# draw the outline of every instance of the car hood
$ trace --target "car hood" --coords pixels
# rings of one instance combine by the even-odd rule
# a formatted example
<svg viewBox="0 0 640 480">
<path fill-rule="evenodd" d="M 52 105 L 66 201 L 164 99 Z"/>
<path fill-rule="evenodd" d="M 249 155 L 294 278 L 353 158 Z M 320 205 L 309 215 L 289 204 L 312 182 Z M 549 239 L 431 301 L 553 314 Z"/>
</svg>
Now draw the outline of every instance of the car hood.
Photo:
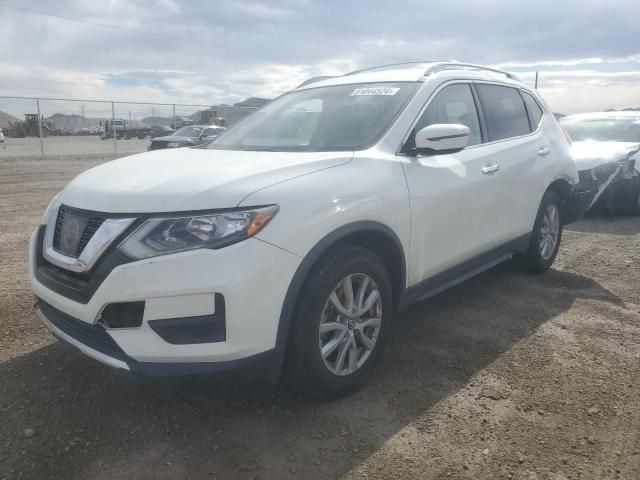
<svg viewBox="0 0 640 480">
<path fill-rule="evenodd" d="M 636 169 L 640 168 L 640 159 L 638 153 L 640 149 L 640 144 L 636 143 L 605 141 L 593 141 L 589 140 L 573 142 L 571 149 L 571 154 L 577 165 L 578 171 L 589 170 L 605 164 L 629 158 L 629 157 L 636 158 Z"/>
<path fill-rule="evenodd" d="M 235 207 L 247 196 L 256 191 L 289 179 L 349 162 L 353 156 L 353 152 L 263 152 L 178 148 L 153 151 L 115 160 L 86 171 L 75 178 L 63 191 L 59 200 L 67 205 L 88 210 L 112 213 L 151 213 L 211 209 Z"/>
<path fill-rule="evenodd" d="M 155 137 L 151 140 L 153 141 L 158 141 L 175 142 L 182 143 L 193 142 L 199 138 L 197 137 L 192 137 L 180 136 L 170 135 L 168 136 Z"/>
</svg>

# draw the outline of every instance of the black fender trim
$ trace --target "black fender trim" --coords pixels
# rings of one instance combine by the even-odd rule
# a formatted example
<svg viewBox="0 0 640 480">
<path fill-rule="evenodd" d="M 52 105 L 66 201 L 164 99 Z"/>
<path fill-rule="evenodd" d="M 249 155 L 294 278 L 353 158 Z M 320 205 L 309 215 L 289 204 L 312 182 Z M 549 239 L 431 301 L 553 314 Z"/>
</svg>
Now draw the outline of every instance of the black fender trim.
<svg viewBox="0 0 640 480">
<path fill-rule="evenodd" d="M 381 223 L 373 221 L 359 221 L 341 226 L 324 237 L 308 252 L 297 269 L 291 281 L 282 306 L 277 332 L 276 343 L 271 361 L 271 370 L 268 376 L 268 381 L 278 382 L 284 362 L 287 346 L 289 331 L 296 303 L 305 281 L 313 266 L 326 251 L 341 240 L 355 233 L 373 230 L 384 234 L 396 243 L 402 258 L 401 271 L 401 278 L 404 283 L 399 291 L 404 292 L 406 288 L 406 258 L 400 239 L 389 227 Z"/>
</svg>

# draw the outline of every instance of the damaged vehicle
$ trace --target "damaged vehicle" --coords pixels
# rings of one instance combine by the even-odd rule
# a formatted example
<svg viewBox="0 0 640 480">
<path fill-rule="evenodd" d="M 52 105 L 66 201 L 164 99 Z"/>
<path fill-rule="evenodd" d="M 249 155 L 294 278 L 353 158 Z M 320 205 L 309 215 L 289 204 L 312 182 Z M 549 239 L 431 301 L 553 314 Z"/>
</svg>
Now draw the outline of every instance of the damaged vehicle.
<svg viewBox="0 0 640 480">
<path fill-rule="evenodd" d="M 565 117 L 559 122 L 573 140 L 571 152 L 579 170 L 580 182 L 575 190 L 585 197 L 586 210 L 594 208 L 610 215 L 621 209 L 635 215 L 640 215 L 640 112 L 609 112 L 582 114 Z"/>
<path fill-rule="evenodd" d="M 173 148 L 197 146 L 209 140 L 216 138 L 225 131 L 225 127 L 202 125 L 194 125 L 190 126 L 185 126 L 170 135 L 157 137 L 153 137 L 148 150 L 153 150 Z"/>
</svg>

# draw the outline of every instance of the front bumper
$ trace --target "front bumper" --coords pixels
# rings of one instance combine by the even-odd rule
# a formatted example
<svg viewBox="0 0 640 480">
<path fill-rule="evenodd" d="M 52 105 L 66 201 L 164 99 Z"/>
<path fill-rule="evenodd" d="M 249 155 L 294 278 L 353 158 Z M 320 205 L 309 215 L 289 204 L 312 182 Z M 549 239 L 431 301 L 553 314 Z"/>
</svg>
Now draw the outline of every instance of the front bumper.
<svg viewBox="0 0 640 480">
<path fill-rule="evenodd" d="M 273 349 L 262 353 L 240 359 L 220 362 L 140 362 L 130 357 L 118 346 L 104 329 L 97 325 L 84 327 L 83 323 L 66 315 L 40 300 L 36 306 L 36 315 L 55 337 L 82 353 L 110 367 L 149 377 L 190 375 L 199 374 L 231 374 L 245 378 L 269 378 L 274 376 L 274 369 L 279 366 L 278 357 Z"/>
<path fill-rule="evenodd" d="M 107 273 L 87 298 L 70 299 L 66 287 L 57 288 L 48 277 L 43 277 L 39 270 L 43 267 L 38 243 L 42 233 L 37 230 L 31 238 L 29 272 L 32 288 L 39 301 L 37 315 L 54 335 L 92 358 L 117 368 L 152 375 L 194 373 L 224 370 L 246 364 L 257 358 L 262 364 L 275 347 L 278 325 L 285 294 L 301 259 L 293 254 L 254 238 L 217 250 L 196 250 L 120 264 Z M 171 343 L 153 329 L 154 321 L 169 319 L 174 327 L 194 319 L 216 316 L 216 297 L 224 297 L 225 334 L 222 341 L 185 343 Z M 145 302 L 141 325 L 134 328 L 106 328 L 97 322 L 105 306 L 116 302 Z M 99 335 L 85 335 L 88 328 Z M 98 263 L 109 265 L 107 258 Z"/>
<path fill-rule="evenodd" d="M 563 216 L 563 224 L 570 224 L 576 222 L 590 208 L 598 190 L 589 186 L 577 185 L 570 194 L 565 205 Z"/>
<path fill-rule="evenodd" d="M 613 162 L 609 171 L 598 173 L 593 170 L 583 170 L 579 171 L 580 180 L 571 193 L 567 203 L 565 216 L 571 220 L 565 223 L 571 223 L 579 218 L 596 204 L 607 206 L 613 211 L 617 208 L 626 208 L 634 206 L 637 201 L 637 193 L 640 188 L 640 175 L 634 168 L 634 162 Z"/>
</svg>

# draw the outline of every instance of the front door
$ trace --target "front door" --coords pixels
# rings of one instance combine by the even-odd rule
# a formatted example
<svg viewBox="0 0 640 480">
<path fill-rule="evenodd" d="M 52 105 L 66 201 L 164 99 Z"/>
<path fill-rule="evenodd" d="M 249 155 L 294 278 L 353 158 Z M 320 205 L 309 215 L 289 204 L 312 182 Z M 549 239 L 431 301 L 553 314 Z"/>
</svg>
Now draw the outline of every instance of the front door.
<svg viewBox="0 0 640 480">
<path fill-rule="evenodd" d="M 444 86 L 432 99 L 416 125 L 414 132 L 430 124 L 456 123 L 468 126 L 471 133 L 468 147 L 458 153 L 426 156 L 408 156 L 403 163 L 408 184 L 411 208 L 411 238 L 409 272 L 409 285 L 413 286 L 421 281 L 461 264 L 497 246 L 503 233 L 496 231 L 504 225 L 501 219 L 509 207 L 502 202 L 500 170 L 492 170 L 492 146 L 483 144 L 479 117 L 471 87 L 469 83 L 455 83 Z"/>
</svg>

